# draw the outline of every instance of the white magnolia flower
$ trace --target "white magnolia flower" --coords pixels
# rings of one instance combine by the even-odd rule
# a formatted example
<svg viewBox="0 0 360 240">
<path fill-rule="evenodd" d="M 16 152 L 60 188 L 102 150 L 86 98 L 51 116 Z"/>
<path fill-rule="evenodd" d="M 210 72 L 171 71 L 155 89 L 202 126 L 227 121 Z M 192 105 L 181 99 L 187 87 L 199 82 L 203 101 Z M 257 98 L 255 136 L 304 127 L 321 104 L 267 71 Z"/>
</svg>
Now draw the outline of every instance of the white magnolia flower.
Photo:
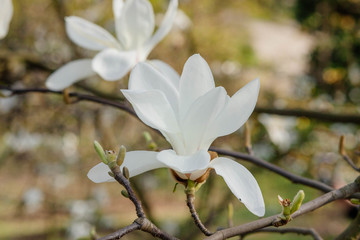
<svg viewBox="0 0 360 240">
<path fill-rule="evenodd" d="M 0 39 L 4 38 L 7 35 L 9 27 L 10 22 L 12 18 L 13 12 L 13 8 L 12 1 L 10 0 L 0 0 Z"/>
<path fill-rule="evenodd" d="M 128 73 L 138 62 L 145 61 L 151 51 L 166 35 L 170 30 L 177 12 L 178 0 L 170 0 L 169 6 L 165 16 L 161 24 L 155 33 L 153 33 L 155 28 L 154 13 L 152 6 L 148 0 L 113 0 L 113 10 L 115 18 L 116 35 L 117 39 L 111 35 L 108 31 L 97 25 L 79 17 L 74 16 L 66 17 L 66 30 L 70 39 L 78 45 L 85 48 L 96 51 L 101 51 L 92 59 L 82 59 L 73 61 L 66 64 L 50 75 L 46 82 L 46 86 L 50 89 L 55 90 L 61 90 L 82 79 L 98 74 L 104 79 L 110 81 L 114 81 L 120 79 Z M 165 71 L 170 68 L 167 64 L 163 63 L 156 67 L 166 67 Z M 158 64 L 157 60 L 154 64 Z"/>
<path fill-rule="evenodd" d="M 205 60 L 199 55 L 193 55 L 186 63 L 180 78 L 176 77 L 170 78 L 162 74 L 150 65 L 146 63 L 139 63 L 133 70 L 130 76 L 129 90 L 121 90 L 133 106 L 140 119 L 147 125 L 160 131 L 172 146 L 173 150 L 164 150 L 160 152 L 144 151 L 136 151 L 128 152 L 121 167 L 126 166 L 129 170 L 131 177 L 153 169 L 165 167 L 172 169 L 176 174 L 178 179 L 189 179 L 195 181 L 207 173 L 209 169 L 214 169 L 218 175 L 222 176 L 234 195 L 241 200 L 250 211 L 256 215 L 263 216 L 265 211 L 264 203 L 261 191 L 255 179 L 247 169 L 238 163 L 230 159 L 222 157 L 211 159 L 208 149 L 213 141 L 218 137 L 230 134 L 240 128 L 247 120 L 253 111 L 257 100 L 260 84 L 258 79 L 252 81 L 237 92 L 230 98 L 223 87 L 215 87 L 211 71 Z M 88 176 L 94 182 L 102 182 L 114 180 L 108 175 L 109 167 L 101 162 L 89 171 Z"/>
</svg>

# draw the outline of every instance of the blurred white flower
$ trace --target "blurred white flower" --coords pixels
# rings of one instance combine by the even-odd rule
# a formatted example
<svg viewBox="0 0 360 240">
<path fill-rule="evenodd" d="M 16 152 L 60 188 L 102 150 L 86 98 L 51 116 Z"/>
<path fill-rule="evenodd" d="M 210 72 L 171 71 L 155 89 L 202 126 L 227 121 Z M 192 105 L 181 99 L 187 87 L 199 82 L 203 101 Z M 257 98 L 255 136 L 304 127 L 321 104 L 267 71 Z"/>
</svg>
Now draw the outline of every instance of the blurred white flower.
<svg viewBox="0 0 360 240">
<path fill-rule="evenodd" d="M 4 38 L 7 34 L 8 33 L 9 25 L 13 15 L 13 5 L 11 0 L 0 0 L 0 39 Z"/>
<path fill-rule="evenodd" d="M 101 51 L 92 59 L 82 59 L 73 61 L 66 64 L 50 75 L 46 82 L 46 86 L 50 89 L 55 90 L 61 90 L 82 79 L 98 74 L 104 79 L 110 81 L 119 80 L 129 72 L 138 62 L 145 61 L 151 51 L 166 35 L 170 31 L 175 17 L 178 4 L 178 0 L 170 0 L 169 6 L 165 16 L 161 24 L 154 34 L 155 23 L 153 7 L 148 0 L 113 0 L 113 10 L 115 18 L 115 24 L 117 39 L 106 30 L 101 27 L 82 18 L 74 16 L 66 17 L 66 30 L 70 39 L 78 45 L 85 48 L 96 51 Z M 154 61 L 158 68 L 170 68 L 166 63 L 156 64 L 160 61 Z"/>
<path fill-rule="evenodd" d="M 252 81 L 241 89 L 230 98 L 223 87 L 215 87 L 213 76 L 207 63 L 200 55 L 196 54 L 189 58 L 184 67 L 181 77 L 167 77 L 147 63 L 139 63 L 131 73 L 129 84 L 129 90 L 121 90 L 133 106 L 140 119 L 147 125 L 160 131 L 172 146 L 173 150 L 164 150 L 160 152 L 142 151 L 127 152 L 123 165 L 129 169 L 131 177 L 153 169 L 164 167 L 171 168 L 179 179 L 198 181 L 210 169 L 215 169 L 216 173 L 222 176 L 235 196 L 242 201 L 249 210 L 256 215 L 263 216 L 265 212 L 264 201 L 259 187 L 255 179 L 247 169 L 238 163 L 228 158 L 211 156 L 208 151 L 211 144 L 217 137 L 230 134 L 240 128 L 247 120 L 253 111 L 257 100 L 260 84 L 258 79 Z M 102 182 L 114 180 L 108 175 L 109 167 L 101 162 L 89 171 L 88 176 L 93 182 Z"/>
<path fill-rule="evenodd" d="M 265 127 L 266 128 L 270 138 L 273 143 L 283 152 L 287 151 L 297 138 L 297 133 L 293 130 L 296 125 L 296 118 L 292 117 L 287 117 L 273 116 L 266 114 L 262 114 L 260 115 L 259 116 L 259 120 Z"/>
<path fill-rule="evenodd" d="M 24 203 L 26 210 L 26 212 L 31 213 L 33 213 L 39 210 L 41 207 L 43 203 L 44 199 L 44 195 L 42 191 L 40 189 L 36 188 L 30 188 L 24 193 L 22 199 Z"/>
</svg>

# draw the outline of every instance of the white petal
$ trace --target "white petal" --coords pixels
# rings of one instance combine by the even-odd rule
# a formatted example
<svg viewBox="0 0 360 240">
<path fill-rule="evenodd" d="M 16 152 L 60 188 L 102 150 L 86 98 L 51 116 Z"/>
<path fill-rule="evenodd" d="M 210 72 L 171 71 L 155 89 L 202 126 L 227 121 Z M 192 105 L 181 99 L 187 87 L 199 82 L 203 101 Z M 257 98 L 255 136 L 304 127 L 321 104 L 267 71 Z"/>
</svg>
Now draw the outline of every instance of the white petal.
<svg viewBox="0 0 360 240">
<path fill-rule="evenodd" d="M 166 165 L 161 162 L 157 159 L 158 152 L 148 151 L 130 151 L 132 152 L 127 152 L 125 156 L 124 162 L 121 166 L 121 171 L 125 165 L 128 169 L 131 177 L 135 176 L 148 171 L 155 169 L 166 167 Z"/>
<path fill-rule="evenodd" d="M 10 0 L 2 0 L 0 4 L 0 39 L 4 38 L 7 34 L 8 33 L 9 25 L 13 15 L 13 8 L 12 1 Z"/>
<path fill-rule="evenodd" d="M 101 27 L 97 25 L 82 18 L 74 16 L 65 18 L 66 24 L 66 30 L 68 35 L 70 39 L 78 45 L 85 48 L 92 50 L 102 50 L 106 48 L 121 48 L 121 47 L 115 38 L 107 31 Z"/>
<path fill-rule="evenodd" d="M 97 73 L 104 79 L 110 81 L 115 81 L 120 79 L 126 75 L 133 67 L 136 63 L 136 52 L 132 51 L 119 51 L 113 48 L 109 48 L 102 51 L 95 56 L 92 63 L 92 67 L 96 73 Z"/>
<path fill-rule="evenodd" d="M 190 106 L 195 100 L 209 91 L 215 87 L 214 80 L 210 69 L 207 63 L 199 54 L 195 54 L 188 59 L 184 66 L 180 81 L 180 113 L 181 119 L 188 110 Z"/>
<path fill-rule="evenodd" d="M 259 79 L 255 79 L 246 85 L 233 95 L 224 109 L 215 120 L 211 127 L 208 138 L 212 138 L 226 135 L 230 134 L 240 128 L 248 119 L 253 111 L 255 107 L 259 92 L 260 84 Z"/>
<path fill-rule="evenodd" d="M 264 216 L 265 212 L 265 206 L 261 191 L 256 180 L 253 176 L 245 167 L 238 163 L 232 160 L 222 157 L 214 159 L 210 162 L 210 167 L 215 169 L 216 173 L 224 178 L 226 183 L 234 195 L 254 214 L 258 216 Z"/>
<path fill-rule="evenodd" d="M 156 32 L 150 40 L 144 44 L 144 55 L 147 56 L 151 51 L 168 33 L 170 31 L 176 16 L 178 5 L 178 0 L 170 0 L 169 6 L 164 18 L 161 24 Z"/>
<path fill-rule="evenodd" d="M 124 4 L 124 0 L 113 0 L 113 12 L 115 20 L 115 25 L 116 25 L 119 18 L 121 17 Z"/>
<path fill-rule="evenodd" d="M 171 81 L 172 85 L 178 90 L 179 88 L 180 76 L 171 66 L 164 62 L 160 60 L 148 60 L 147 62 L 149 63 L 162 73 L 162 74 L 166 76 L 167 79 Z"/>
<path fill-rule="evenodd" d="M 124 162 L 121 166 L 121 171 L 125 165 L 128 169 L 131 177 L 138 175 L 144 172 L 159 168 L 166 167 L 162 162 L 158 161 L 156 157 L 158 154 L 158 152 L 144 151 L 132 151 L 126 153 L 125 157 Z M 90 170 L 87 175 L 89 179 L 96 183 L 115 181 L 113 177 L 111 177 L 108 173 L 110 170 L 107 165 L 103 163 L 99 163 Z"/>
<path fill-rule="evenodd" d="M 178 107 L 179 95 L 177 90 L 173 84 L 171 80 L 170 80 L 164 75 L 159 71 L 149 64 L 144 62 L 141 62 L 136 65 L 131 73 L 129 83 L 129 90 L 145 90 L 143 91 L 152 90 L 159 90 L 164 93 L 167 99 L 173 108 L 174 112 L 178 112 Z"/>
<path fill-rule="evenodd" d="M 170 104 L 163 93 L 158 90 L 143 91 L 121 90 L 124 95 L 127 99 L 132 105 L 139 118 L 146 124 L 151 127 L 157 129 L 161 131 L 170 132 L 179 132 L 179 129 L 176 117 Z"/>
<path fill-rule="evenodd" d="M 209 146 L 206 146 L 203 144 L 205 139 L 206 133 L 212 129 L 208 129 L 209 125 L 217 115 L 223 108 L 227 101 L 228 97 L 223 87 L 218 87 L 213 89 L 204 95 L 199 98 L 191 105 L 189 110 L 181 121 L 181 127 L 184 138 L 185 147 L 188 154 L 192 154 L 200 149 L 205 149 L 207 150 Z M 207 141 L 204 142 L 208 143 Z"/>
<path fill-rule="evenodd" d="M 184 156 L 177 155 L 175 151 L 171 150 L 165 150 L 160 152 L 157 156 L 158 160 L 164 164 L 168 167 L 176 171 L 184 174 L 191 173 L 195 171 L 207 169 L 210 161 L 210 156 L 207 150 L 203 150 L 199 151 L 192 155 Z"/>
<path fill-rule="evenodd" d="M 90 169 L 87 175 L 90 180 L 96 183 L 108 182 L 112 182 L 116 180 L 107 173 L 111 171 L 107 165 L 101 162 Z"/>
<path fill-rule="evenodd" d="M 91 67 L 91 63 L 92 59 L 79 59 L 81 60 L 76 60 L 68 63 L 61 67 L 49 76 L 46 82 L 47 88 L 57 91 L 58 90 L 62 90 L 68 87 L 74 83 L 83 79 L 96 75 L 96 74 Z"/>
<path fill-rule="evenodd" d="M 121 16 L 116 20 L 117 36 L 120 41 L 127 50 L 133 50 L 137 49 L 145 43 L 149 39 L 153 32 L 155 27 L 154 12 L 151 3 L 147 0 L 127 0 L 123 6 Z"/>
</svg>

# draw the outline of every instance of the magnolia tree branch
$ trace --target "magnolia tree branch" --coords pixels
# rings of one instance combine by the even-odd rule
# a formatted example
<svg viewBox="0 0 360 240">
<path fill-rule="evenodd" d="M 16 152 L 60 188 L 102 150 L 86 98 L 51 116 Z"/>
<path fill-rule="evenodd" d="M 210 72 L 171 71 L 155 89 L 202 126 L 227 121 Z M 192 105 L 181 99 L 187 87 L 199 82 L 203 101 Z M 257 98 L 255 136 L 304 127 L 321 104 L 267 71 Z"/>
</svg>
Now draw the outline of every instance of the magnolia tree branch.
<svg viewBox="0 0 360 240">
<path fill-rule="evenodd" d="M 199 217 L 194 206 L 194 203 L 195 197 L 194 193 L 186 193 L 187 199 L 187 201 L 186 202 L 189 209 L 192 217 L 197 227 L 207 236 L 214 234 L 211 232 L 204 226 Z"/>
<path fill-rule="evenodd" d="M 326 204 L 334 201 L 340 199 L 345 199 L 360 191 L 360 176 L 354 182 L 347 185 L 341 188 L 327 193 L 311 201 L 304 204 L 291 216 L 293 219 L 298 217 L 304 214 L 315 210 L 321 207 Z M 269 217 L 260 219 L 255 221 L 234 227 L 221 230 L 216 232 L 212 235 L 204 239 L 206 240 L 223 240 L 235 236 L 239 235 L 243 235 L 250 232 L 270 226 L 276 225 L 279 221 L 279 215 L 274 215 Z"/>
<path fill-rule="evenodd" d="M 250 233 L 248 233 L 241 235 L 243 239 L 246 235 L 247 235 L 255 233 L 278 233 L 282 234 L 289 233 L 295 233 L 301 235 L 310 235 L 312 236 L 314 240 L 323 240 L 323 238 L 317 233 L 315 229 L 311 228 L 292 227 L 290 228 L 267 228 L 256 230 Z"/>
<path fill-rule="evenodd" d="M 156 226 L 148 219 L 146 217 L 142 207 L 141 202 L 137 198 L 135 194 L 130 185 L 130 181 L 124 176 L 120 169 L 118 165 L 115 164 L 111 166 L 111 171 L 114 175 L 115 180 L 123 186 L 124 186 L 127 192 L 129 198 L 133 203 L 136 209 L 137 218 L 132 224 L 125 227 L 119 230 L 104 237 L 97 239 L 100 240 L 113 240 L 118 239 L 127 234 L 135 230 L 139 230 L 150 233 L 153 236 L 165 240 L 178 240 L 177 238 L 172 236 L 161 230 Z"/>
<path fill-rule="evenodd" d="M 274 114 L 277 115 L 286 116 L 305 117 L 322 121 L 331 122 L 352 123 L 360 124 L 360 116 L 355 114 L 339 114 L 325 113 L 317 111 L 311 111 L 300 109 L 280 109 L 270 108 L 260 107 L 256 107 L 254 111 L 260 113 Z"/>
</svg>

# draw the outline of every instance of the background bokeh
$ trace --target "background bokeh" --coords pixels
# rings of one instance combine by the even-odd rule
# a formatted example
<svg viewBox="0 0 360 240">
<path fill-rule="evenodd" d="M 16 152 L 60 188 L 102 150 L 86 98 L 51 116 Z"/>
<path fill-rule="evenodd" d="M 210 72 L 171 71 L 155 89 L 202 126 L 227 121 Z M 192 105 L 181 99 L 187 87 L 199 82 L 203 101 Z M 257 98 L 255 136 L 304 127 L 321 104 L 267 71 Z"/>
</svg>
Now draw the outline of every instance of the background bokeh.
<svg viewBox="0 0 360 240">
<path fill-rule="evenodd" d="M 230 96 L 252 79 L 259 77 L 261 81 L 261 90 L 257 106 L 266 108 L 289 109 L 296 108 L 338 114 L 360 114 L 360 1 L 356 0 L 280 0 L 227 1 L 219 0 L 180 0 L 180 10 L 174 27 L 167 37 L 154 49 L 149 58 L 165 60 L 180 73 L 187 58 L 195 53 L 200 53 L 210 65 L 217 85 L 224 86 Z M 129 150 L 143 150 L 149 148 L 143 133 L 148 130 L 160 149 L 170 147 L 163 138 L 132 116 L 117 109 L 88 102 L 65 104 L 62 97 L 58 95 L 34 93 L 0 99 L 0 239 L 74 239 L 87 235 L 92 226 L 96 226 L 97 232 L 104 235 L 131 223 L 136 218 L 134 207 L 121 194 L 122 187 L 115 183 L 94 184 L 86 176 L 88 170 L 100 161 L 92 147 L 96 139 L 107 149 L 117 150 L 122 143 Z M 97 23 L 114 34 L 112 0 L 40 0 L 26 1 L 14 0 L 14 13 L 8 36 L 0 42 L 0 84 L 21 88 L 44 88 L 47 76 L 56 69 L 71 60 L 95 54 L 74 45 L 65 34 L 64 16 L 76 15 Z M 354 180 L 357 174 L 338 155 L 338 143 L 341 135 L 345 135 L 345 148 L 356 164 L 359 160 L 360 123 L 340 123 L 316 120 L 304 117 L 280 116 L 255 112 L 249 119 L 254 155 L 296 174 L 319 180 L 337 188 Z M 182 239 L 200 239 L 202 235 L 193 223 L 186 205 L 182 185 L 173 193 L 174 181 L 165 168 L 134 177 L 132 181 L 150 216 L 158 226 Z M 197 194 L 196 205 L 201 218 L 211 230 L 227 226 L 227 207 L 230 202 L 234 207 L 234 225 L 257 219 L 231 193 L 221 178 L 213 173 Z M 263 192 L 266 205 L 266 217 L 280 212 L 277 195 L 291 198 L 302 188 L 306 194 L 305 202 L 319 196 L 321 192 L 296 184 L 265 169 L 240 161 L 254 174 Z M 289 226 L 313 227 L 326 239 L 331 239 L 343 231 L 353 217 L 350 205 L 342 200 L 294 220 Z M 127 78 L 114 82 L 106 82 L 95 76 L 71 87 L 71 91 L 84 92 L 94 94 L 105 93 L 113 99 L 122 99 L 119 89 L 127 87 Z M 231 135 L 217 139 L 212 145 L 226 149 L 245 152 L 244 132 L 243 128 Z M 305 236 L 258 233 L 245 239 L 312 239 Z M 151 0 L 159 23 L 167 8 L 168 0 Z M 123 239 L 153 239 L 150 235 L 135 231 Z"/>
</svg>

